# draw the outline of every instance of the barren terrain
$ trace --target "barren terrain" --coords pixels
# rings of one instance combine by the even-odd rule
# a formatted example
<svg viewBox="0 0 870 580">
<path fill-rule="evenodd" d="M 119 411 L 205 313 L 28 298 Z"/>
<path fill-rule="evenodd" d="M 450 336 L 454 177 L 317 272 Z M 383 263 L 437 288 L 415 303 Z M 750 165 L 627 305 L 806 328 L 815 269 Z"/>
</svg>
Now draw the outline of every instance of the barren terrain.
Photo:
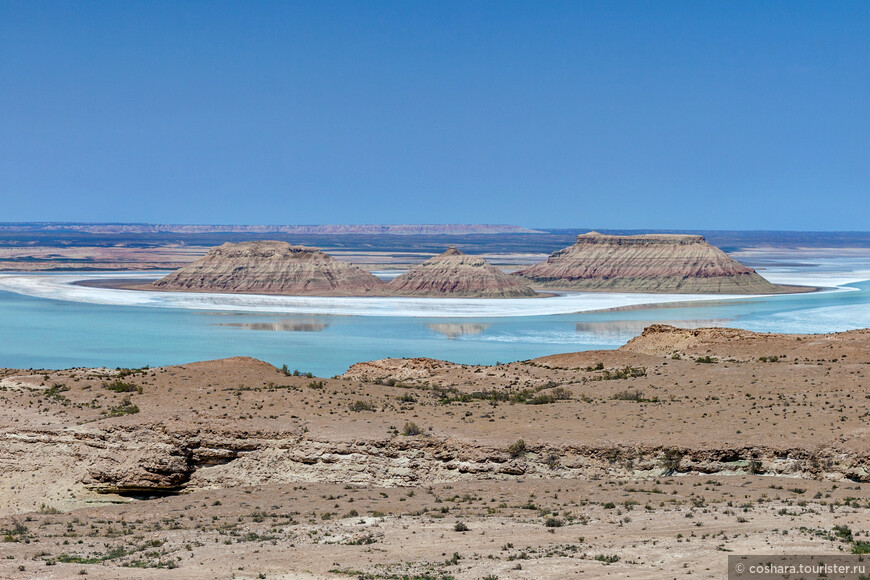
<svg viewBox="0 0 870 580">
<path fill-rule="evenodd" d="M 31 247 L 0 247 L 0 271 L 32 272 L 69 271 L 119 271 L 175 270 L 205 256 L 210 248 L 206 246 L 169 246 L 157 248 L 107 247 L 71 247 L 63 248 L 35 246 Z M 368 270 L 407 270 L 437 254 L 430 252 L 331 250 L 330 255 Z M 481 257 L 503 269 L 510 271 L 547 258 L 545 253 L 514 252 L 512 253 L 482 254 Z"/>
<path fill-rule="evenodd" d="M 0 372 L 0 529 L 0 577 L 28 577 L 155 578 L 428 578 L 723 577 L 727 553 L 847 553 L 867 549 L 870 500 L 870 389 L 870 330 L 828 335 L 761 335 L 733 329 L 681 330 L 655 325 L 619 350 L 565 354 L 491 367 L 460 365 L 427 359 L 387 360 L 354 365 L 343 377 L 321 379 L 241 358 L 151 369 L 7 370 Z"/>
</svg>

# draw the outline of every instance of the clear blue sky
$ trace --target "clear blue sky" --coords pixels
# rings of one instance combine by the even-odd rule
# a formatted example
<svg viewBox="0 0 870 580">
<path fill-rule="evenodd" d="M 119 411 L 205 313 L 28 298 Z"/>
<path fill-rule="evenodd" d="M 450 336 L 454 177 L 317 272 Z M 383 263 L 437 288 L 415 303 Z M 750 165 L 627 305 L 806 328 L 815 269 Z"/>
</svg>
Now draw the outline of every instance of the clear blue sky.
<svg viewBox="0 0 870 580">
<path fill-rule="evenodd" d="M 173 223 L 511 223 L 530 226 L 628 228 L 869 230 L 870 209 L 870 2 L 705 2 L 418 2 L 288 2 L 47 2 L 2 0 L 0 8 L 0 221 L 107 221 Z"/>
</svg>

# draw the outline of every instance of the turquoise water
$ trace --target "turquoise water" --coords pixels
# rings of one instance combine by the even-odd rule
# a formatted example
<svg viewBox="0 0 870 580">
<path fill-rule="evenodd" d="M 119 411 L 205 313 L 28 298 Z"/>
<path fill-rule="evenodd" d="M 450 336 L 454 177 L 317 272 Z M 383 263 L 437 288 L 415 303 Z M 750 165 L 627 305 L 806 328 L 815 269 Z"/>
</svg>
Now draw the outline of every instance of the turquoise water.
<svg viewBox="0 0 870 580">
<path fill-rule="evenodd" d="M 617 348 L 652 322 L 665 322 L 688 327 L 718 325 L 773 332 L 827 332 L 870 327 L 870 282 L 848 284 L 854 291 L 782 296 L 645 308 L 636 310 L 523 317 L 461 318 L 434 318 L 252 314 L 200 311 L 192 309 L 108 305 L 41 298 L 0 291 L 0 367 L 27 368 L 66 368 L 76 366 L 138 367 L 146 365 L 155 366 L 243 355 L 325 376 L 342 373 L 354 362 L 381 358 L 424 356 L 466 363 L 491 364 L 579 350 Z"/>
</svg>

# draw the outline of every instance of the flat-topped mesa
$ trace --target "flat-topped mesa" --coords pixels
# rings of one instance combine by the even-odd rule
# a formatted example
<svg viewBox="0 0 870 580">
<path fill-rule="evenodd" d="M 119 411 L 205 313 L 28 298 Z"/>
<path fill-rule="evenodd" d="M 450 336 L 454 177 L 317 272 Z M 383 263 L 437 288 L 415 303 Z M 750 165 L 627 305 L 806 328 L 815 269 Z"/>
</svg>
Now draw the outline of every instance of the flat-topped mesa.
<svg viewBox="0 0 870 580">
<path fill-rule="evenodd" d="M 535 292 L 525 281 L 509 275 L 486 262 L 483 258 L 467 255 L 452 246 L 443 253 L 428 260 L 389 282 L 387 287 L 391 294 L 414 296 L 472 297 L 502 298 L 535 296 Z"/>
<path fill-rule="evenodd" d="M 739 263 L 698 235 L 649 234 L 629 236 L 607 235 L 596 232 L 579 235 L 575 244 L 552 254 L 546 261 L 517 271 L 515 275 L 524 279 L 534 286 L 592 291 L 674 293 L 766 294 L 794 291 L 768 282 L 752 269 Z"/>
<path fill-rule="evenodd" d="M 273 241 L 250 241 L 238 243 L 227 243 L 211 249 L 204 257 L 154 282 L 153 287 L 165 290 L 210 292 L 326 296 L 345 296 L 382 295 L 384 284 L 372 274 L 349 263 L 337 260 L 316 248 L 291 245 L 285 242 Z"/>
</svg>

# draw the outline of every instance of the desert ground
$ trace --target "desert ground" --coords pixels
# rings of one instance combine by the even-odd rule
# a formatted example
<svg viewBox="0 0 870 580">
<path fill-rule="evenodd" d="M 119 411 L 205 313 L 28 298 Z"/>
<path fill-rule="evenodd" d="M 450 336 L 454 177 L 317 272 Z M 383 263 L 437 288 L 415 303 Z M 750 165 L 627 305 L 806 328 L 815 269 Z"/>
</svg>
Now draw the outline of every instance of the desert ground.
<svg viewBox="0 0 870 580">
<path fill-rule="evenodd" d="M 427 359 L 392 359 L 356 364 L 340 377 L 318 378 L 244 357 L 152 369 L 3 370 L 0 374 L 0 490 L 0 577 L 21 578 L 446 578 L 723 578 L 728 553 L 849 553 L 870 550 L 870 449 L 869 330 L 827 335 L 767 335 L 729 329 L 682 330 L 655 325 L 618 350 L 564 354 L 492 367 L 461 365 Z"/>
<path fill-rule="evenodd" d="M 510 226 L 473 226 L 431 227 L 403 226 L 415 232 L 398 235 L 390 232 L 400 227 L 369 229 L 357 226 L 326 227 L 314 228 L 253 226 L 237 227 L 205 226 L 104 226 L 89 224 L 36 224 L 17 226 L 0 224 L 0 271 L 121 271 L 177 269 L 206 255 L 209 249 L 228 241 L 240 242 L 261 239 L 273 239 L 322 248 L 337 258 L 371 270 L 395 269 L 404 270 L 442 252 L 453 242 L 469 253 L 482 256 L 493 263 L 514 269 L 543 260 L 552 251 L 559 248 L 574 236 L 564 233 L 545 234 Z"/>
<path fill-rule="evenodd" d="M 109 247 L 84 246 L 67 248 L 45 247 L 0 247 L 0 271 L 25 271 L 29 272 L 50 271 L 120 271 L 174 270 L 186 265 L 206 255 L 211 246 L 185 246 L 153 248 Z M 367 270 L 404 271 L 436 254 L 432 252 L 410 252 L 339 250 L 330 252 L 337 259 L 350 262 Z M 509 271 L 543 260 L 548 256 L 544 253 L 520 252 L 481 254 L 484 259 Z"/>
<path fill-rule="evenodd" d="M 477 255 L 507 270 L 514 270 L 540 262 L 552 252 L 573 243 L 578 229 L 556 230 L 540 233 L 509 227 L 481 230 L 466 226 L 455 226 L 446 229 L 410 227 L 416 232 L 397 235 L 358 227 L 280 228 L 261 226 L 230 227 L 212 226 L 152 226 L 76 224 L 36 224 L 12 226 L 0 224 L 0 271 L 152 270 L 178 268 L 204 256 L 211 247 L 230 241 L 273 239 L 320 248 L 337 258 L 370 270 L 406 269 L 442 252 L 452 243 L 466 253 Z M 865 232 L 844 233 L 756 232 L 692 231 L 704 235 L 709 242 L 751 266 L 763 266 L 773 253 L 803 263 L 807 251 L 827 253 L 837 257 L 854 252 L 865 253 L 870 244 L 870 236 Z M 610 233 L 629 234 L 641 233 L 627 230 Z"/>
</svg>

